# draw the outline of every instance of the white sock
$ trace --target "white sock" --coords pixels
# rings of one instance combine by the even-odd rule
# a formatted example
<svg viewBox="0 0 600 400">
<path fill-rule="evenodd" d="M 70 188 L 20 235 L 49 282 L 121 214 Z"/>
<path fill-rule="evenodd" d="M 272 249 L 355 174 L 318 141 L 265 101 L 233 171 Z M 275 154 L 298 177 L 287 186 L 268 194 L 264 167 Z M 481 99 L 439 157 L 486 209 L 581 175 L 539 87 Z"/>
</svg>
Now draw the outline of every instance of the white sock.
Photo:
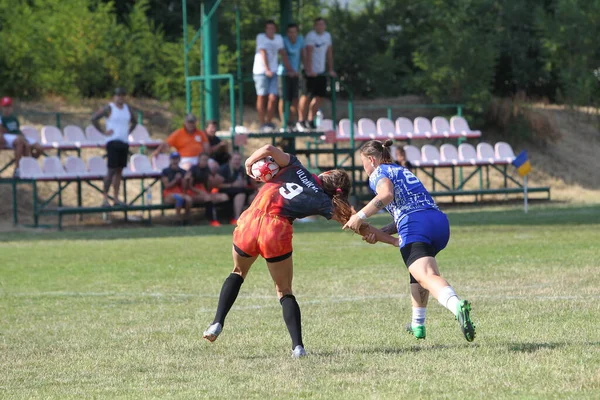
<svg viewBox="0 0 600 400">
<path fill-rule="evenodd" d="M 456 316 L 457 314 L 457 306 L 460 301 L 454 290 L 451 286 L 446 286 L 440 290 L 438 298 L 439 303 L 443 306 L 449 310 Z"/>
<path fill-rule="evenodd" d="M 424 307 L 412 307 L 412 320 L 411 325 L 412 327 L 425 325 L 426 313 L 427 309 Z"/>
</svg>

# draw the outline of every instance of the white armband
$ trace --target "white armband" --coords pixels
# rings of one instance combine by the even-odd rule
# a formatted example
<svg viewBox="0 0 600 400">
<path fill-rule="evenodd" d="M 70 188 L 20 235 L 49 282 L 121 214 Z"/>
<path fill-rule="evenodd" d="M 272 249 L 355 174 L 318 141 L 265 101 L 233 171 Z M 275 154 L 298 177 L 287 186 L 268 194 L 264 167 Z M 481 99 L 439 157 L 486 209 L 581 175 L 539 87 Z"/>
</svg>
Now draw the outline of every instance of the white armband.
<svg viewBox="0 0 600 400">
<path fill-rule="evenodd" d="M 358 217 L 362 220 L 366 220 L 368 218 L 366 214 L 361 210 L 357 212 Z"/>
</svg>

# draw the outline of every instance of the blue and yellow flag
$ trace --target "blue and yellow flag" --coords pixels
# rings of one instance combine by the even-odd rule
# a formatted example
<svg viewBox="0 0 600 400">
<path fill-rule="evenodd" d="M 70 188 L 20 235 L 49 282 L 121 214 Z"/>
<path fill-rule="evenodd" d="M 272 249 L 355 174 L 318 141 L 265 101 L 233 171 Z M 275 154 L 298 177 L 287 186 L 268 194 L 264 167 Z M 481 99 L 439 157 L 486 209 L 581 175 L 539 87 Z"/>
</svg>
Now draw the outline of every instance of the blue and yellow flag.
<svg viewBox="0 0 600 400">
<path fill-rule="evenodd" d="M 517 169 L 518 174 L 521 176 L 526 176 L 531 170 L 531 164 L 528 158 L 527 151 L 523 150 L 515 159 L 512 163 Z"/>
</svg>

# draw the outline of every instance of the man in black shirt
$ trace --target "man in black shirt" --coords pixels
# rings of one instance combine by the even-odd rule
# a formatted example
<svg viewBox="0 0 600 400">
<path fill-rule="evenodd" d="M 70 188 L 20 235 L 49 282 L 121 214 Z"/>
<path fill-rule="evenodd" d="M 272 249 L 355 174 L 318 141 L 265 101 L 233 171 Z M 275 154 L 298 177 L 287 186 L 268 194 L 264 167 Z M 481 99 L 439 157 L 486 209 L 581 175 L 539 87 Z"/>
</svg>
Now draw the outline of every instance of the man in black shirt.
<svg viewBox="0 0 600 400">
<path fill-rule="evenodd" d="M 255 181 L 247 176 L 244 166 L 242 164 L 242 156 L 238 153 L 233 153 L 228 163 L 220 167 L 219 174 L 222 178 L 222 182 L 219 186 L 221 192 L 226 194 L 233 204 L 233 213 L 231 223 L 235 225 L 237 220 L 242 212 L 247 200 L 251 201 L 254 197 L 256 190 Z"/>
<path fill-rule="evenodd" d="M 199 155 L 197 164 L 191 167 L 185 176 L 184 180 L 188 189 L 187 193 L 191 198 L 194 203 L 207 203 L 206 208 L 206 217 L 210 220 L 210 226 L 220 226 L 214 204 L 225 202 L 230 198 L 224 193 L 219 193 L 217 186 L 222 182 L 221 178 L 210 170 L 209 165 L 209 156 L 203 153 Z"/>
<path fill-rule="evenodd" d="M 211 148 L 211 152 L 210 157 L 209 166 L 213 172 L 217 172 L 218 168 L 223 165 L 227 163 L 231 157 L 228 151 L 228 143 L 223 141 L 216 135 L 217 131 L 217 121 L 213 120 L 209 120 L 206 125 L 205 132 L 209 140 Z"/>
<path fill-rule="evenodd" d="M 162 171 L 163 197 L 163 202 L 167 204 L 175 204 L 176 214 L 180 217 L 182 224 L 186 225 L 188 223 L 191 212 L 192 201 L 191 197 L 186 194 L 185 179 L 186 171 L 179 167 L 180 158 L 179 153 L 173 152 L 170 156 L 170 165 Z M 182 207 L 185 207 L 185 216 L 180 215 Z"/>
</svg>

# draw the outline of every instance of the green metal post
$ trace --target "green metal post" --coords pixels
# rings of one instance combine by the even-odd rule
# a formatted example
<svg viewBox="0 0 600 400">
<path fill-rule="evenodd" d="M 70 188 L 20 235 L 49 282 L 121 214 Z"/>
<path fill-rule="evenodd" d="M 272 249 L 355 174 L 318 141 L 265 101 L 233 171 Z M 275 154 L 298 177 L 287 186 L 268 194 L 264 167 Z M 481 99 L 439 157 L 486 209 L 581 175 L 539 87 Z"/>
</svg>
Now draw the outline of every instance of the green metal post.
<svg viewBox="0 0 600 400">
<path fill-rule="evenodd" d="M 59 128 L 61 127 L 61 115 L 60 113 L 56 113 L 56 127 Z"/>
<path fill-rule="evenodd" d="M 12 197 L 13 217 L 13 223 L 15 227 L 18 223 L 17 194 L 17 179 L 13 177 L 12 182 Z"/>
<path fill-rule="evenodd" d="M 354 128 L 354 116 L 353 97 L 351 93 L 349 92 L 348 112 L 350 121 L 350 145 L 352 152 L 351 160 L 353 185 L 352 192 L 353 196 L 356 196 L 356 192 L 355 161 L 355 150 L 356 150 L 355 146 L 354 133 L 355 135 Z"/>
<path fill-rule="evenodd" d="M 137 112 L 137 123 L 141 125 L 143 125 L 143 112 L 139 110 Z"/>
<path fill-rule="evenodd" d="M 458 116 L 462 116 L 462 107 L 463 106 L 459 105 L 457 107 L 457 114 Z"/>
<path fill-rule="evenodd" d="M 229 87 L 230 109 L 230 119 L 231 123 L 230 134 L 231 143 L 234 144 L 234 140 L 236 121 L 235 98 L 235 83 L 234 78 L 231 74 L 229 77 Z"/>
<path fill-rule="evenodd" d="M 218 17 L 215 14 L 216 7 L 221 0 L 204 0 L 204 4 L 203 13 L 204 17 L 202 29 L 202 41 L 204 68 L 203 75 L 209 76 L 218 74 L 218 50 L 217 43 L 218 39 L 217 24 Z M 206 91 L 204 108 L 207 120 L 219 120 L 219 85 L 217 80 L 209 79 L 205 84 Z"/>
<path fill-rule="evenodd" d="M 187 80 L 189 73 L 189 60 L 188 55 L 189 51 L 188 46 L 188 40 L 187 17 L 187 0 L 182 0 L 183 27 L 184 61 L 184 69 L 186 88 L 186 113 L 191 113 L 191 86 Z"/>
<path fill-rule="evenodd" d="M 392 120 L 392 107 L 387 107 L 387 118 L 391 120 Z"/>
<path fill-rule="evenodd" d="M 236 4 L 235 11 L 236 35 L 237 73 L 236 77 L 238 84 L 238 94 L 239 122 L 240 125 L 243 125 L 243 111 L 244 107 L 243 90 L 244 85 L 242 71 L 242 62 L 241 39 L 241 30 L 240 11 L 238 6 Z"/>
<path fill-rule="evenodd" d="M 336 83 L 336 79 L 332 77 L 331 80 L 331 104 L 332 116 L 334 131 L 337 132 L 337 99 L 336 90 L 337 86 Z M 334 166 L 335 168 L 339 167 L 338 162 L 337 141 L 334 141 L 334 155 L 333 153 L 334 161 Z"/>
</svg>

